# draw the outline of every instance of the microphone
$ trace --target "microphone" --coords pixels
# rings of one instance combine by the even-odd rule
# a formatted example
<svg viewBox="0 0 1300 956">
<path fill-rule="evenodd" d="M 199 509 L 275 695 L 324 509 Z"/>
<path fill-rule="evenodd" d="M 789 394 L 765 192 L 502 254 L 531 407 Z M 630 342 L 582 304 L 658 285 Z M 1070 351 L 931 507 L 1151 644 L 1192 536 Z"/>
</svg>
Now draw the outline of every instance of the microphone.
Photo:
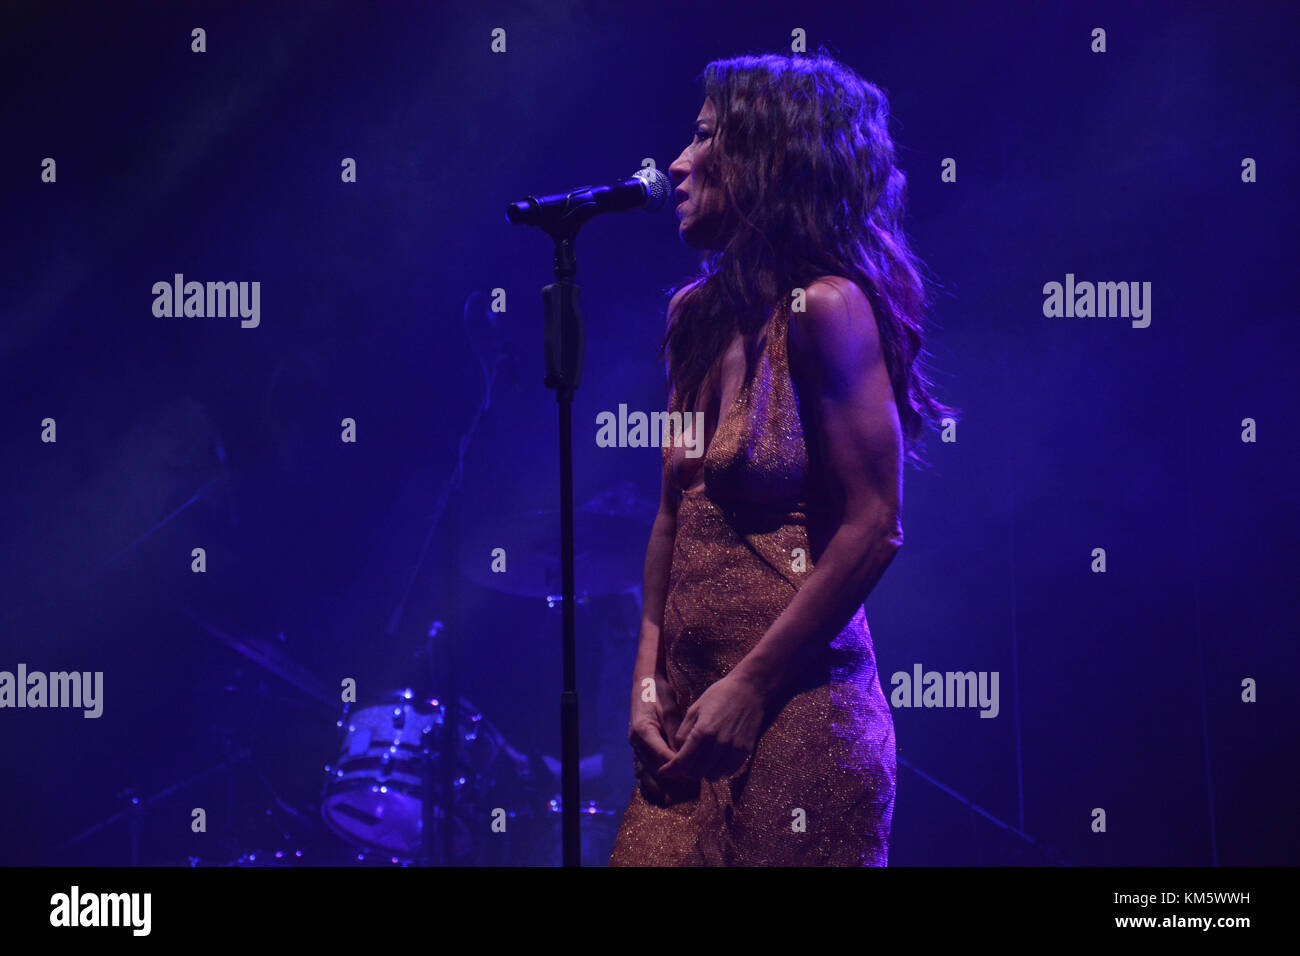
<svg viewBox="0 0 1300 956">
<path fill-rule="evenodd" d="M 539 197 L 529 196 L 525 199 L 508 205 L 506 217 L 511 224 L 550 227 L 573 215 L 583 222 L 597 214 L 644 208 L 648 213 L 663 208 L 673 191 L 671 181 L 662 171 L 651 167 L 642 167 L 629 179 L 610 185 L 594 187 L 585 185 L 567 193 Z"/>
</svg>

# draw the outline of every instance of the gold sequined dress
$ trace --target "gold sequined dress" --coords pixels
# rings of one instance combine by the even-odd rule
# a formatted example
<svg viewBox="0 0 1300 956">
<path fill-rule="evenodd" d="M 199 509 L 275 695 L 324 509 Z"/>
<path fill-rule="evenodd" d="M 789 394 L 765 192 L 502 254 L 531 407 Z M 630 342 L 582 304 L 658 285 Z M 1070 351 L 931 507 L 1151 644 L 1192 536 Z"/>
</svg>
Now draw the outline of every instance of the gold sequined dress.
<svg viewBox="0 0 1300 956">
<path fill-rule="evenodd" d="M 736 774 L 718 781 L 701 781 L 698 797 L 660 807 L 634 786 L 610 859 L 610 865 L 885 865 L 894 803 L 896 763 L 893 721 L 880 684 L 864 610 L 861 605 L 839 635 L 812 648 L 782 702 L 767 719 L 754 752 Z M 705 487 L 681 493 L 662 629 L 668 681 L 683 713 L 706 689 L 733 668 L 765 633 L 811 573 L 805 488 L 809 460 L 787 356 L 788 306 L 778 309 L 760 340 L 757 357 L 730 410 L 722 419 L 700 465 Z M 664 466 L 671 476 L 671 448 L 664 448 Z M 798 570 L 797 549 L 807 556 L 807 566 Z"/>
</svg>

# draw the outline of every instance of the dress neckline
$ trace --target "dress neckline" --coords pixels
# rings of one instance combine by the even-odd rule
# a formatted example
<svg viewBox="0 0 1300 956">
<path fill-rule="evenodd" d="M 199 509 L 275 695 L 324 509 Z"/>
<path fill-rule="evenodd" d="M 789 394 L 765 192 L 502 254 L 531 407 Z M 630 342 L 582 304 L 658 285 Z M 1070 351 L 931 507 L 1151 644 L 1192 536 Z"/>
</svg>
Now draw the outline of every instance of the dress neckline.
<svg viewBox="0 0 1300 956">
<path fill-rule="evenodd" d="M 717 426 L 702 457 L 691 488 L 681 488 L 682 495 L 698 495 L 707 492 L 707 465 L 719 438 L 734 416 L 742 399 L 752 386 L 764 356 L 771 346 L 772 334 L 783 311 L 783 306 L 779 305 L 777 310 L 760 331 L 764 334 L 763 346 L 754 357 L 753 366 L 747 367 L 745 375 L 725 414 L 720 416 Z M 676 468 L 675 459 L 669 460 L 676 480 Z"/>
</svg>

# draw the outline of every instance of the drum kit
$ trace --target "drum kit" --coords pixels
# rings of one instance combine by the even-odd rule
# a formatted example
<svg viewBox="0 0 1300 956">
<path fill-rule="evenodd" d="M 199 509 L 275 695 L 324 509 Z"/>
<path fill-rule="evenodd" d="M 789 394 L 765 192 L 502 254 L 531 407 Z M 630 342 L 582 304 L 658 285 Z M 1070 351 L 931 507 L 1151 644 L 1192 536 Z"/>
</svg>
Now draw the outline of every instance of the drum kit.
<svg viewBox="0 0 1300 956">
<path fill-rule="evenodd" d="M 330 829 L 365 855 L 376 854 L 392 863 L 448 863 L 519 862 L 520 856 L 509 852 L 509 834 L 521 831 L 535 835 L 523 858 L 536 865 L 560 865 L 560 801 L 556 760 L 518 751 L 469 699 L 449 701 L 406 687 L 348 705 L 337 723 L 341 738 L 338 757 L 326 766 L 320 812 Z M 499 591 L 545 600 L 552 609 L 558 600 L 559 554 L 553 540 L 558 514 L 543 510 L 480 525 L 461 550 L 469 578 Z M 587 596 L 634 590 L 646 533 L 645 522 L 629 515 L 647 507 L 624 489 L 591 500 L 577 514 L 578 539 L 588 546 L 576 558 Z M 618 810 L 591 800 L 580 807 L 585 859 L 592 863 L 595 852 L 607 851 L 618 823 Z M 521 574 L 494 575 L 483 557 L 505 540 Z M 598 756 L 582 762 L 582 778 L 592 780 L 603 768 Z"/>
<path fill-rule="evenodd" d="M 360 697 L 344 705 L 336 720 L 339 748 L 324 761 L 318 803 L 292 806 L 276 797 L 277 807 L 256 811 L 267 816 L 242 828 L 218 853 L 186 857 L 192 866 L 258 866 L 561 865 L 559 760 L 532 750 L 515 748 L 479 708 L 466 698 L 446 699 L 430 690 L 436 682 L 424 671 L 408 686 Z M 552 512 L 534 512 L 480 530 L 463 547 L 467 577 L 504 592 L 542 599 L 553 609 L 557 604 L 558 552 L 551 540 L 558 517 Z M 635 591 L 646 523 L 627 516 L 627 502 L 606 498 L 585 506 L 578 514 L 579 540 L 588 547 L 578 555 L 579 568 L 588 567 L 582 599 Z M 299 704 L 308 697 L 337 709 L 338 694 L 287 655 L 283 644 L 240 634 L 186 611 L 192 621 L 246 661 L 287 681 L 296 690 Z M 64 844 L 65 850 L 94 833 L 150 810 L 154 805 L 208 776 L 228 774 L 255 761 L 255 751 L 236 742 L 226 750 L 239 755 L 149 798 L 133 797 L 131 813 L 120 813 Z M 599 864 L 612 844 L 619 811 L 602 801 L 580 806 L 584 863 Z M 509 542 L 512 561 L 522 573 L 499 577 L 479 569 L 491 543 Z M 584 787 L 601 779 L 607 762 L 597 753 L 580 762 Z M 267 694 L 264 680 L 221 688 L 244 701 Z"/>
<path fill-rule="evenodd" d="M 507 781 L 497 779 L 513 769 L 518 777 L 528 774 L 516 761 L 527 759 L 511 749 L 502 734 L 464 697 L 453 706 L 407 688 L 346 709 L 337 726 L 342 730 L 341 752 L 335 764 L 326 766 L 321 808 L 324 821 L 338 835 L 362 848 L 376 850 L 403 861 L 438 859 L 437 846 L 449 844 L 451 860 L 468 860 L 474 850 L 474 821 L 486 822 L 491 814 L 490 799 Z M 438 784 L 447 766 L 453 768 L 452 793 L 440 793 Z M 423 834 L 432 832 L 434 838 L 426 841 Z"/>
</svg>

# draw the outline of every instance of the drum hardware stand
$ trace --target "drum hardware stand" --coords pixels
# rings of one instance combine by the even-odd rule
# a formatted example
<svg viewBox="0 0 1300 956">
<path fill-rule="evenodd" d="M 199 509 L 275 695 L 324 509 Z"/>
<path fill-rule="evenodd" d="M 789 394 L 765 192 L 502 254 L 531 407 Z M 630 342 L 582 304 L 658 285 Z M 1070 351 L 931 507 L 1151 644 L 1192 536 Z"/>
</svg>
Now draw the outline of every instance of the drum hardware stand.
<svg viewBox="0 0 1300 956">
<path fill-rule="evenodd" d="M 65 852 L 117 823 L 126 822 L 131 846 L 131 865 L 139 866 L 140 841 L 143 824 L 149 809 L 169 798 L 217 774 L 226 773 L 232 774 L 236 767 L 250 759 L 252 753 L 248 748 L 232 748 L 226 760 L 204 770 L 188 779 L 169 786 L 149 797 L 142 799 L 132 787 L 122 790 L 115 796 L 129 802 L 125 808 L 107 819 L 90 827 L 66 841 L 57 848 L 57 852 Z"/>
<path fill-rule="evenodd" d="M 437 838 L 439 834 L 434 796 L 436 789 L 437 776 L 434 763 L 433 742 L 429 740 L 431 727 L 424 729 L 421 754 L 422 784 L 424 797 L 421 804 L 421 833 L 419 866 L 433 866 L 446 860 L 445 855 L 439 860 L 435 854 L 434 847 L 442 842 Z"/>
<path fill-rule="evenodd" d="M 1054 847 L 1041 843 L 1011 824 L 1002 821 L 969 799 L 921 770 L 911 762 L 901 757 L 896 759 L 899 766 L 910 770 L 920 778 L 956 800 L 967 808 L 971 813 L 984 818 L 1007 834 L 1020 840 L 1022 845 L 1036 850 L 1048 859 L 1053 866 L 1070 866 Z"/>
<path fill-rule="evenodd" d="M 449 704 L 439 700 L 441 708 L 441 722 L 422 729 L 421 759 L 423 798 L 421 805 L 421 832 L 419 866 L 445 865 L 451 861 L 452 818 L 450 801 L 453 787 L 450 781 L 454 769 L 451 758 L 452 732 L 449 719 L 453 714 Z M 427 633 L 427 684 L 430 696 L 438 685 L 436 660 L 437 638 L 444 626 L 442 621 L 433 621 Z M 438 775 L 435 760 L 437 754 L 443 758 L 444 772 Z M 439 825 L 436 808 L 440 804 L 443 809 L 443 823 Z"/>
</svg>

